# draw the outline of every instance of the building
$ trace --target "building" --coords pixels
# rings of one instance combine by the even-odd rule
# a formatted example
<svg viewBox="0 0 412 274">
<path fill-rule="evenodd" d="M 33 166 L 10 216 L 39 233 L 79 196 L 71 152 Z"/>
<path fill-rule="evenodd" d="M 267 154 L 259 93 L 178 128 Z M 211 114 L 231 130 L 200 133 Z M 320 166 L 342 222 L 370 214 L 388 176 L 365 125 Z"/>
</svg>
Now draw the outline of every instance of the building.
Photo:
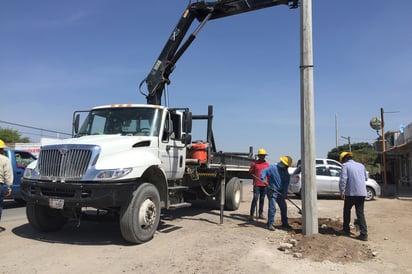
<svg viewBox="0 0 412 274">
<path fill-rule="evenodd" d="M 397 131 L 389 131 L 385 133 L 386 147 L 385 152 L 386 163 L 382 166 L 386 166 L 387 182 L 387 186 L 385 187 L 393 188 L 393 194 L 399 198 L 412 198 L 412 122 L 408 126 L 404 127 Z M 382 153 L 382 142 L 380 137 L 375 143 L 375 148 Z"/>
</svg>

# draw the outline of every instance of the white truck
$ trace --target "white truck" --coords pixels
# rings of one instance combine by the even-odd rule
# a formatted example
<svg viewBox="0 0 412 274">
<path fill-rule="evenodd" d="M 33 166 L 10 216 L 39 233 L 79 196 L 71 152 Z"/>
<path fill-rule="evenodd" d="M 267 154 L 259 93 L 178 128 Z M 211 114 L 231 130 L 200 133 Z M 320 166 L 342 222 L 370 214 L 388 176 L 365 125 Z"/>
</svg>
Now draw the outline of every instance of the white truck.
<svg viewBox="0 0 412 274">
<path fill-rule="evenodd" d="M 159 223 L 161 208 L 172 209 L 191 205 L 189 201 L 195 199 L 213 199 L 220 201 L 222 179 L 226 181 L 224 206 L 230 210 L 235 210 L 240 206 L 241 181 L 222 165 L 223 153 L 212 151 L 213 135 L 208 133 L 209 142 L 200 142 L 192 143 L 190 131 L 192 119 L 208 118 L 208 128 L 212 120 L 212 107 L 209 108 L 209 115 L 192 116 L 187 110 L 181 111 L 157 105 L 111 105 L 93 108 L 89 113 L 81 128 L 77 130 L 78 119 L 74 119 L 76 138 L 63 140 L 59 143 L 42 147 L 38 160 L 27 167 L 22 183 L 22 195 L 27 202 L 26 213 L 30 224 L 38 231 L 52 231 L 60 229 L 71 218 L 80 219 L 84 208 L 91 207 L 119 216 L 122 236 L 125 240 L 135 243 L 141 243 L 151 239 Z M 239 155 L 237 161 L 243 161 L 243 167 L 250 163 L 251 157 Z M 227 156 L 227 161 L 233 162 L 233 153 Z M 216 163 L 212 162 L 213 157 L 220 160 Z M 242 167 L 240 162 L 232 164 Z"/>
<path fill-rule="evenodd" d="M 188 108 L 178 109 L 161 106 L 162 93 L 176 62 L 194 39 L 199 30 L 208 20 L 282 4 L 295 8 L 298 4 L 297 0 L 225 0 L 213 2 L 198 1 L 189 4 L 149 74 L 140 84 L 146 83 L 148 91 L 146 95 L 147 104 L 119 104 L 96 107 L 89 111 L 86 119 L 79 128 L 80 113 L 75 113 L 73 121 L 73 138 L 42 147 L 38 159 L 27 167 L 21 185 L 23 197 L 27 203 L 26 212 L 29 223 L 38 231 L 54 231 L 63 227 L 71 217 L 80 220 L 85 208 L 92 208 L 118 216 L 122 235 L 125 240 L 134 243 L 144 243 L 152 238 L 159 223 L 161 208 L 169 209 L 190 206 L 190 201 L 196 199 L 212 199 L 220 202 L 221 209 L 235 210 L 239 207 L 241 196 L 241 184 L 234 167 L 248 167 L 252 159 L 253 152 L 251 148 L 245 153 L 223 153 L 216 150 L 212 129 L 213 108 L 209 106 L 208 115 L 192 115 Z M 191 142 L 192 120 L 203 119 L 208 120 L 206 141 L 201 142 Z M 179 46 L 194 19 L 199 19 L 200 25 L 179 49 Z"/>
</svg>

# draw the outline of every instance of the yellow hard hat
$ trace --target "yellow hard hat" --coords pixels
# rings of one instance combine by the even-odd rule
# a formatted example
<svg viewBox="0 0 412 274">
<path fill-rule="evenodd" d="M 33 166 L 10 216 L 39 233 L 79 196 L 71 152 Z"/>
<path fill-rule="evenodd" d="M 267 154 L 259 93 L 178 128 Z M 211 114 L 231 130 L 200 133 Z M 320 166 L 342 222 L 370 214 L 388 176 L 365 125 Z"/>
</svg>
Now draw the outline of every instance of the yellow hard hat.
<svg viewBox="0 0 412 274">
<path fill-rule="evenodd" d="M 289 156 L 282 156 L 281 158 L 280 156 L 280 160 L 285 166 L 289 167 L 291 166 L 293 161 L 291 157 Z"/>
<path fill-rule="evenodd" d="M 260 155 L 267 155 L 266 150 L 262 148 L 259 149 L 257 154 Z"/>
<path fill-rule="evenodd" d="M 6 148 L 6 145 L 4 141 L 0 139 L 0 148 Z"/>
<path fill-rule="evenodd" d="M 342 164 L 343 159 L 347 156 L 348 156 L 348 155 L 352 157 L 352 152 L 351 152 L 343 151 L 345 152 L 341 152 L 339 158 L 339 160 Z"/>
</svg>

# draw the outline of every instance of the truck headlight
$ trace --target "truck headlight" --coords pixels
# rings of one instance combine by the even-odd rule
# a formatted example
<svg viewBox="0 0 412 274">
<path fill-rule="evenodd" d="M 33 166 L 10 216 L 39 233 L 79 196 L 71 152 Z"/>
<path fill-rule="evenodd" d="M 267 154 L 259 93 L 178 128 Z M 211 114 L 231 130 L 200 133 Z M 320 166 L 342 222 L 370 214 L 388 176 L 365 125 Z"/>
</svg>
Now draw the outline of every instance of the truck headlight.
<svg viewBox="0 0 412 274">
<path fill-rule="evenodd" d="M 115 169 L 103 170 L 99 171 L 96 177 L 98 179 L 102 180 L 117 179 L 125 176 L 131 172 L 132 170 L 132 168 L 123 168 L 119 169 Z"/>
<path fill-rule="evenodd" d="M 25 178 L 32 179 L 37 178 L 39 177 L 39 173 L 37 172 L 35 168 L 30 168 L 26 167 L 26 169 L 25 169 L 23 177 Z"/>
</svg>

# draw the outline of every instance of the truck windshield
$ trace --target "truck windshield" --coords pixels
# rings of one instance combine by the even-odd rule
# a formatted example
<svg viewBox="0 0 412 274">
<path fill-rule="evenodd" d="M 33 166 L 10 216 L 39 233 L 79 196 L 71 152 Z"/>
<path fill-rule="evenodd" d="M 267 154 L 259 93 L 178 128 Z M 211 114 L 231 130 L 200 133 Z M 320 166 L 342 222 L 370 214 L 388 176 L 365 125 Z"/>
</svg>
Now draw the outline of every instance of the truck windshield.
<svg viewBox="0 0 412 274">
<path fill-rule="evenodd" d="M 162 109 L 150 108 L 123 107 L 121 108 L 109 108 L 92 110 L 88 115 L 78 133 L 77 137 L 88 135 L 113 134 L 118 134 L 128 136 L 157 136 L 159 132 Z"/>
</svg>

